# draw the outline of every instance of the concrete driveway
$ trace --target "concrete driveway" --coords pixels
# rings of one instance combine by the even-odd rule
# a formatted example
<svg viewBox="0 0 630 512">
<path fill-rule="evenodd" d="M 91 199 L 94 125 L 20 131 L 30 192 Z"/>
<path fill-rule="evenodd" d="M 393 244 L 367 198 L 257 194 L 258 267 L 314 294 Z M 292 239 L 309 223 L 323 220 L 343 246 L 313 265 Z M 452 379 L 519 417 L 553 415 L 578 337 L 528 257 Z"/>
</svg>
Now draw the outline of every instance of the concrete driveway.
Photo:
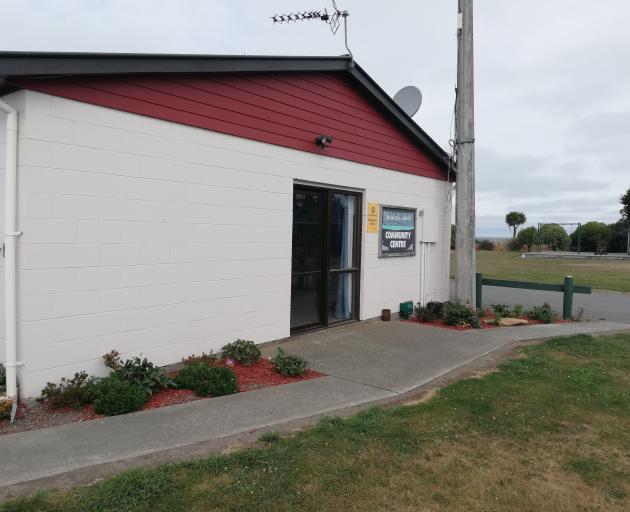
<svg viewBox="0 0 630 512">
<path fill-rule="evenodd" d="M 263 356 L 274 356 L 277 345 L 304 357 L 315 370 L 345 381 L 395 393 L 404 393 L 422 385 L 454 369 L 501 347 L 507 343 L 581 333 L 611 331 L 630 327 L 626 325 L 608 322 L 539 325 L 507 329 L 457 331 L 420 325 L 416 323 L 400 321 L 385 322 L 372 321 L 296 336 L 283 343 L 272 344 L 263 349 Z"/>
</svg>

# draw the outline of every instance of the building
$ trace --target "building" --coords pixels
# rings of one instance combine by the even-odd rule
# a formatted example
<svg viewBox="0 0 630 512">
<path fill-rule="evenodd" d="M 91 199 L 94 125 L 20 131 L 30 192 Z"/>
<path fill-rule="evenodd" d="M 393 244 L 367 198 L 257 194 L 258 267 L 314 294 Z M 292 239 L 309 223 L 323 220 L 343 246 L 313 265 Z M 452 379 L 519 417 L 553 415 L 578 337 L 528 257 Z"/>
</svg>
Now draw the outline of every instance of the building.
<svg viewBox="0 0 630 512">
<path fill-rule="evenodd" d="M 385 307 L 397 312 L 401 301 L 445 300 L 448 296 L 451 197 L 454 175 L 448 155 L 349 57 L 261 57 L 0 53 L 0 93 L 6 113 L 0 112 L 0 147 L 11 167 L 2 170 L 3 231 L 5 236 L 3 327 L 0 353 L 9 370 L 16 367 L 21 396 L 36 396 L 44 384 L 83 370 L 96 375 L 104 373 L 101 355 L 115 348 L 126 356 L 142 354 L 159 365 L 176 362 L 186 355 L 215 349 L 239 337 L 261 342 L 283 338 L 302 330 L 377 317 Z M 10 129 L 17 118 L 17 165 L 11 171 L 15 132 Z"/>
</svg>

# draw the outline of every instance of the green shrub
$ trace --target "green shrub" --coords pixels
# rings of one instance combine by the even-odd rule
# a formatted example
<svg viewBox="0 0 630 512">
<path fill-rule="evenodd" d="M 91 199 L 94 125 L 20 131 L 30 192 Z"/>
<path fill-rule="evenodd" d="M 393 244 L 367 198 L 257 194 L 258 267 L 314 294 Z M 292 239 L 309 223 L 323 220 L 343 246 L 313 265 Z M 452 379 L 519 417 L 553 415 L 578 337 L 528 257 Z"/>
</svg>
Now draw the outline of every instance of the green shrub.
<svg viewBox="0 0 630 512">
<path fill-rule="evenodd" d="M 427 307 L 424 307 L 419 304 L 414 308 L 415 317 L 421 322 L 430 322 L 435 320 L 438 318 L 438 314 L 432 309 Z"/>
<path fill-rule="evenodd" d="M 197 355 L 193 354 L 187 357 L 182 359 L 182 363 L 187 366 L 203 363 L 208 365 L 214 363 L 217 359 L 217 355 L 211 351 L 209 354 L 202 352 L 201 355 Z"/>
<path fill-rule="evenodd" d="M 211 367 L 204 363 L 193 364 L 182 369 L 175 379 L 175 384 L 180 388 L 192 390 L 197 396 L 220 396 L 232 394 L 238 392 L 238 383 L 235 375 L 229 368 L 223 367 Z"/>
<path fill-rule="evenodd" d="M 471 306 L 463 304 L 459 302 L 448 302 L 444 304 L 443 315 L 444 320 L 447 325 L 467 327 L 480 328 L 481 324 L 478 316 L 475 310 Z"/>
<path fill-rule="evenodd" d="M 145 358 L 135 357 L 122 362 L 117 351 L 113 350 L 103 356 L 106 365 L 112 369 L 124 379 L 142 388 L 148 395 L 152 395 L 155 391 L 172 385 L 172 381 L 161 368 L 159 368 Z"/>
<path fill-rule="evenodd" d="M 302 357 L 286 353 L 282 348 L 278 348 L 277 354 L 271 361 L 272 364 L 275 370 L 279 373 L 286 376 L 302 376 L 309 370 L 307 362 Z"/>
<path fill-rule="evenodd" d="M 149 396 L 145 389 L 138 385 L 126 379 L 118 373 L 113 373 L 108 377 L 101 380 L 95 387 L 95 394 L 94 409 L 96 413 L 111 416 L 129 413 L 140 410 L 147 400 Z"/>
<path fill-rule="evenodd" d="M 495 249 L 495 245 L 492 241 L 485 239 L 478 242 L 478 249 L 481 250 L 488 251 L 492 251 Z"/>
<path fill-rule="evenodd" d="M 492 303 L 491 308 L 496 317 L 508 317 L 512 316 L 512 310 L 510 306 L 502 304 L 493 304 Z"/>
<path fill-rule="evenodd" d="M 10 419 L 12 407 L 12 400 L 4 397 L 0 397 L 0 420 Z"/>
<path fill-rule="evenodd" d="M 261 355 L 260 351 L 253 341 L 239 339 L 234 342 L 226 345 L 222 348 L 221 357 L 224 359 L 230 358 L 237 362 L 247 366 L 257 363 L 260 359 Z"/>
<path fill-rule="evenodd" d="M 502 304 L 494 304 L 490 306 L 494 313 L 497 320 L 501 318 L 509 317 L 512 318 L 520 318 L 523 314 L 523 306 L 519 304 L 512 307 L 508 305 Z"/>
<path fill-rule="evenodd" d="M 528 316 L 545 323 L 553 323 L 557 319 L 558 315 L 551 307 L 548 303 L 545 303 L 541 306 L 534 306 L 530 312 L 528 312 Z"/>
<path fill-rule="evenodd" d="M 281 440 L 281 435 L 277 432 L 271 431 L 263 434 L 259 437 L 259 441 L 264 443 L 271 444 L 275 443 Z"/>
<path fill-rule="evenodd" d="M 0 394 L 6 392 L 6 370 L 5 366 L 1 363 L 0 364 Z"/>
<path fill-rule="evenodd" d="M 95 398 L 95 388 L 94 379 L 89 377 L 86 372 L 77 372 L 72 379 L 62 378 L 59 384 L 48 382 L 45 387 L 41 392 L 41 396 L 37 399 L 41 402 L 46 401 L 55 408 L 66 407 L 71 407 L 77 409 L 93 402 Z"/>
<path fill-rule="evenodd" d="M 507 246 L 508 250 L 516 252 L 517 251 L 521 251 L 522 248 L 524 244 L 520 242 L 520 238 L 516 237 L 518 238 L 513 238 L 508 241 Z"/>
</svg>

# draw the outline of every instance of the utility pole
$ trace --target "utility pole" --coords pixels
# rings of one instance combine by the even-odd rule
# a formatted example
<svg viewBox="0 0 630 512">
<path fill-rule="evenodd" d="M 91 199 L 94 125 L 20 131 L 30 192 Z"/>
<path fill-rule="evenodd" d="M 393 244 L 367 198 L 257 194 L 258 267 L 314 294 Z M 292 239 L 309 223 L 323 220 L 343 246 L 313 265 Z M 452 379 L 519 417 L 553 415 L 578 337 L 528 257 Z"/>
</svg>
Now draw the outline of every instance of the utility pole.
<svg viewBox="0 0 630 512">
<path fill-rule="evenodd" d="M 458 0 L 458 29 L 457 34 L 458 44 L 457 82 L 455 121 L 456 135 L 455 139 L 457 172 L 456 193 L 456 299 L 475 305 L 475 272 L 476 266 L 475 243 L 475 169 L 474 146 L 474 68 L 473 45 L 473 0 Z"/>
</svg>

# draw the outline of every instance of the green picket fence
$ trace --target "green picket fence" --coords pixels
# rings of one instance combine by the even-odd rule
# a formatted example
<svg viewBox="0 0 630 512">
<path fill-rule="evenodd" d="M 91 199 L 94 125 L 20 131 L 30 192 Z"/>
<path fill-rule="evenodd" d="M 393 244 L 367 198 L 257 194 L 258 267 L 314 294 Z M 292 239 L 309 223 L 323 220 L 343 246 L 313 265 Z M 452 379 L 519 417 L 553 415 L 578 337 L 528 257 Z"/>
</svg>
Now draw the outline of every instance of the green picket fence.
<svg viewBox="0 0 630 512">
<path fill-rule="evenodd" d="M 562 292 L 563 294 L 563 319 L 568 319 L 572 318 L 573 296 L 575 293 L 586 294 L 591 294 L 592 290 L 590 286 L 575 285 L 572 276 L 565 276 L 563 284 L 558 284 L 538 283 L 518 281 L 493 279 L 484 278 L 482 273 L 476 273 L 476 304 L 477 308 L 482 308 L 482 286 L 489 286 L 536 290 Z"/>
</svg>

